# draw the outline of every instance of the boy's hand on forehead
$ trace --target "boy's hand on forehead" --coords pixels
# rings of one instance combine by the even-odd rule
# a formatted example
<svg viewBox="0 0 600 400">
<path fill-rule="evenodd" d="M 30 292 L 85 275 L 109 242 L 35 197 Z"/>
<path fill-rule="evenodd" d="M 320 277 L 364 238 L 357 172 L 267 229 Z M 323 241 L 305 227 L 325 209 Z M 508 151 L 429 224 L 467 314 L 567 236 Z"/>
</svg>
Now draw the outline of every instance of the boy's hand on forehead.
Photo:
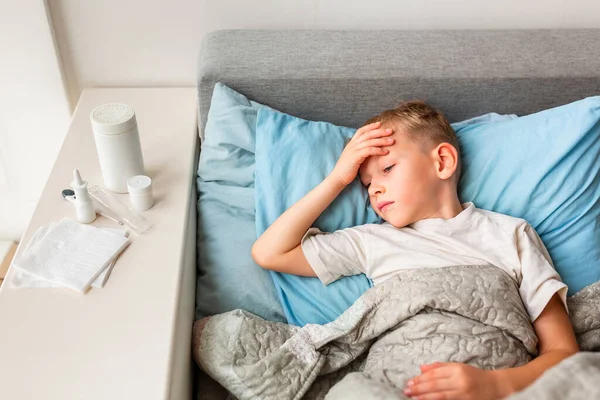
<svg viewBox="0 0 600 400">
<path fill-rule="evenodd" d="M 344 149 L 334 168 L 330 174 L 330 176 L 335 178 L 344 185 L 348 185 L 355 179 L 362 164 L 369 156 L 382 156 L 388 154 L 389 150 L 384 148 L 393 144 L 395 139 L 388 137 L 393 134 L 393 129 L 382 129 L 381 122 L 377 122 L 360 127 Z"/>
</svg>

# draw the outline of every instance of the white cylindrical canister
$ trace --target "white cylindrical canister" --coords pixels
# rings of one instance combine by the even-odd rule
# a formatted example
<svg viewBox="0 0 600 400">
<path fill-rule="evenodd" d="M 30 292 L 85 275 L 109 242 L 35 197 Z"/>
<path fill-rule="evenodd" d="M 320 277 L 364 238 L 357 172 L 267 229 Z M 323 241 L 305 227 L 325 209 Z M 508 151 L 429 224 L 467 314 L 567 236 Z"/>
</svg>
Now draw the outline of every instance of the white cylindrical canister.
<svg viewBox="0 0 600 400">
<path fill-rule="evenodd" d="M 129 178 L 127 183 L 129 194 L 133 208 L 139 211 L 144 211 L 150 209 L 154 205 L 154 201 L 152 189 L 152 180 L 147 176 L 140 175 Z"/>
<path fill-rule="evenodd" d="M 120 103 L 108 103 L 97 107 L 90 113 L 90 118 L 105 187 L 110 190 L 117 193 L 128 193 L 127 180 L 133 176 L 145 174 L 144 165 L 135 113 L 130 106 Z"/>
</svg>

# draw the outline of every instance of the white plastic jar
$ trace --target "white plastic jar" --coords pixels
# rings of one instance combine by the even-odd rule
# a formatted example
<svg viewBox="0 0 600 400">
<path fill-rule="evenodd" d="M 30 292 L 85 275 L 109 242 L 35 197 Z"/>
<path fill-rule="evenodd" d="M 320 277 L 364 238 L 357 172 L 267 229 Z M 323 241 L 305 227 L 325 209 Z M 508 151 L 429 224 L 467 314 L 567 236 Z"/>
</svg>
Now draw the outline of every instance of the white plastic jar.
<svg viewBox="0 0 600 400">
<path fill-rule="evenodd" d="M 90 113 L 90 118 L 95 140 L 97 151 L 105 187 L 110 190 L 117 193 L 127 193 L 128 189 L 127 184 L 128 179 L 137 175 L 145 175 L 144 165 L 135 112 L 130 106 L 120 103 L 108 103 L 97 107 Z"/>
<path fill-rule="evenodd" d="M 154 202 L 152 188 L 152 181 L 150 177 L 142 175 L 130 177 L 127 183 L 130 199 L 134 209 L 140 211 L 145 211 L 153 207 Z"/>
</svg>

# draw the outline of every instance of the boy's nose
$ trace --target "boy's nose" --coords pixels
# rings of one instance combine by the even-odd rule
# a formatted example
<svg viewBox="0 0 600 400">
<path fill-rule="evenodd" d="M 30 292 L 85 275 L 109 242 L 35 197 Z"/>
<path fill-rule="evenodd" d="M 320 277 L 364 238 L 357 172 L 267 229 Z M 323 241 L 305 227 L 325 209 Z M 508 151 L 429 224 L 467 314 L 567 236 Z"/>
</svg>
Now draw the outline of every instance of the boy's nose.
<svg viewBox="0 0 600 400">
<path fill-rule="evenodd" d="M 384 193 L 386 191 L 380 186 L 374 186 L 372 183 L 370 187 L 370 189 L 369 187 L 371 196 L 380 195 Z"/>
</svg>

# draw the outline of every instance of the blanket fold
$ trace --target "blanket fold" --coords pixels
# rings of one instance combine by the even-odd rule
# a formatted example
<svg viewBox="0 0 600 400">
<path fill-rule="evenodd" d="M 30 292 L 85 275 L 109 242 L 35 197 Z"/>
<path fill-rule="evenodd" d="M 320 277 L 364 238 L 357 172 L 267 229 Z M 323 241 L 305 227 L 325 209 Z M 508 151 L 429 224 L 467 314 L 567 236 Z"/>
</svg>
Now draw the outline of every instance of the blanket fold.
<svg viewBox="0 0 600 400">
<path fill-rule="evenodd" d="M 419 373 L 419 365 L 436 361 L 463 362 L 484 369 L 508 368 L 525 364 L 536 354 L 537 340 L 527 313 L 522 303 L 516 283 L 502 270 L 492 265 L 406 270 L 366 292 L 345 312 L 333 322 L 323 325 L 308 324 L 303 327 L 265 321 L 245 311 L 236 310 L 197 321 L 194 330 L 194 356 L 200 367 L 239 399 L 286 399 L 317 398 L 347 399 L 356 398 L 401 398 L 406 381 Z"/>
</svg>

